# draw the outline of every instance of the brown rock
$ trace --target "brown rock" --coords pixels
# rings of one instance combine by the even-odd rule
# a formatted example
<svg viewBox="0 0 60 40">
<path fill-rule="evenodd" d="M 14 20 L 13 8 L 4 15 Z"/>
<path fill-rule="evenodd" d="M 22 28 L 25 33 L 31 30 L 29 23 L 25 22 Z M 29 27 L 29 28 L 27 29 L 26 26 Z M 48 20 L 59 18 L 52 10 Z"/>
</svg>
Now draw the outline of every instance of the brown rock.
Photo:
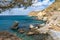
<svg viewBox="0 0 60 40">
<path fill-rule="evenodd" d="M 22 40 L 22 39 L 17 37 L 17 36 L 5 31 L 4 32 L 0 32 L 0 40 Z"/>
<path fill-rule="evenodd" d="M 19 22 L 17 21 L 15 21 L 11 29 L 18 29 Z"/>
<path fill-rule="evenodd" d="M 34 35 L 34 32 L 30 32 L 30 31 L 26 34 L 29 36 Z"/>
<path fill-rule="evenodd" d="M 18 32 L 20 33 L 24 33 L 24 29 L 19 29 Z"/>
</svg>

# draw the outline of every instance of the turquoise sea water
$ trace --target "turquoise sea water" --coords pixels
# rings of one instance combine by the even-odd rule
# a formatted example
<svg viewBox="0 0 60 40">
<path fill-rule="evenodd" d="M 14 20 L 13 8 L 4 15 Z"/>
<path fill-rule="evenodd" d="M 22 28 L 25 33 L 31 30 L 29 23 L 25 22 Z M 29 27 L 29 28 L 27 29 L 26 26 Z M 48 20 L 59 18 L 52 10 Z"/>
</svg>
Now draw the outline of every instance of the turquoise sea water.
<svg viewBox="0 0 60 40">
<path fill-rule="evenodd" d="M 26 30 L 29 26 L 31 24 L 35 25 L 36 24 L 41 24 L 45 22 L 41 20 L 37 20 L 33 19 L 36 17 L 31 17 L 24 15 L 26 16 L 0 16 L 0 31 L 5 31 L 6 30 L 16 35 L 24 40 L 34 40 L 36 39 L 32 36 L 28 36 L 30 37 L 26 36 L 25 32 L 24 34 L 21 34 L 16 31 L 14 31 L 10 29 L 12 25 L 15 21 L 19 21 L 19 25 L 18 26 L 22 28 L 26 28 Z"/>
</svg>

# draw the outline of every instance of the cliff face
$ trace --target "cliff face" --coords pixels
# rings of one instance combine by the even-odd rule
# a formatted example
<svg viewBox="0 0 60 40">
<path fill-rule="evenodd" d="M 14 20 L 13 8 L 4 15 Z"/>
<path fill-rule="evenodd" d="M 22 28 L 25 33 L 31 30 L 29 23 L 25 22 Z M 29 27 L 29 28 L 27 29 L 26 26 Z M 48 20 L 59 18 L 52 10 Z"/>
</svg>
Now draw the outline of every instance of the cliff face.
<svg viewBox="0 0 60 40">
<path fill-rule="evenodd" d="M 47 8 L 44 10 L 43 11 L 47 12 L 56 11 L 60 10 L 60 0 L 55 0 L 55 2 Z"/>
<path fill-rule="evenodd" d="M 31 12 L 30 11 L 29 16 L 37 16 L 37 19 L 43 19 L 48 18 L 46 17 L 51 17 L 56 10 L 58 14 L 58 11 L 60 11 L 60 0 L 55 0 L 55 2 L 47 8 L 42 11 L 37 12 L 33 11 L 35 12 Z M 43 14 L 44 14 L 44 15 L 43 16 Z M 45 17 L 46 18 L 44 18 L 44 17 Z"/>
<path fill-rule="evenodd" d="M 59 11 L 60 9 L 60 0 L 55 0 L 55 2 L 51 5 L 42 11 L 43 12 L 49 13 L 50 12 L 55 11 Z M 33 12 L 35 13 L 31 12 L 28 14 L 31 16 L 35 16 L 40 12 Z"/>
</svg>

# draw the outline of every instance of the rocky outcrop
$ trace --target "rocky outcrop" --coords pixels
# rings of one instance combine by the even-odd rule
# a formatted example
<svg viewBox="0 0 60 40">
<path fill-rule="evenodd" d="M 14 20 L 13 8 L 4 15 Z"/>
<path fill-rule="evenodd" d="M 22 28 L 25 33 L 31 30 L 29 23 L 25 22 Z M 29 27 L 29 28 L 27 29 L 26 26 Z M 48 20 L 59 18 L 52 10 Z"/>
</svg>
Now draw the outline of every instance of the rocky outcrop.
<svg viewBox="0 0 60 40">
<path fill-rule="evenodd" d="M 17 21 L 15 21 L 11 28 L 11 29 L 15 30 L 19 28 L 19 26 L 18 28 L 19 22 Z"/>
<path fill-rule="evenodd" d="M 36 15 L 40 12 L 38 11 L 33 11 L 28 14 L 30 16 L 38 16 Z"/>
<path fill-rule="evenodd" d="M 51 17 L 51 14 L 53 14 L 53 11 L 60 11 L 60 0 L 55 0 L 55 2 L 51 5 L 45 9 L 41 11 L 38 12 L 35 12 L 35 11 L 29 13 L 29 16 L 37 16 L 37 19 L 41 20 L 42 18 L 43 20 L 47 20 L 48 18 L 47 18 L 47 15 L 48 17 Z M 46 15 L 45 15 L 46 12 Z M 41 15 L 44 14 L 44 15 Z M 51 12 L 52 12 L 52 13 Z"/>
<path fill-rule="evenodd" d="M 0 32 L 0 40 L 22 40 L 22 39 L 17 37 L 17 36 L 10 33 L 6 31 L 2 31 L 4 32 Z"/>
<path fill-rule="evenodd" d="M 56 2 L 55 2 L 50 6 L 46 9 L 39 13 L 38 12 L 38 17 L 37 15 L 38 19 L 42 20 L 40 19 L 44 20 L 42 19 L 46 20 L 47 18 L 47 21 L 44 27 L 42 27 L 36 30 L 40 32 L 38 33 L 42 33 L 46 34 L 47 33 L 51 35 L 54 40 L 60 40 L 60 0 L 56 0 Z M 43 15 L 42 14 L 44 13 L 43 12 L 47 14 Z"/>
<path fill-rule="evenodd" d="M 52 13 L 52 16 L 50 18 L 49 17 L 47 21 L 49 22 L 46 22 L 45 26 L 38 29 L 36 30 L 39 31 L 41 33 L 47 34 L 46 33 L 50 34 L 53 38 L 55 40 L 60 40 L 60 11 L 55 11 L 50 13 Z M 48 17 L 48 16 L 47 15 L 47 17 Z"/>
<path fill-rule="evenodd" d="M 26 31 L 23 29 L 18 29 L 18 32 L 22 34 Z"/>
<path fill-rule="evenodd" d="M 38 20 L 42 20 L 47 21 L 48 19 L 49 16 L 50 18 L 51 14 L 49 13 L 47 13 L 43 11 L 41 12 L 42 11 L 33 12 L 35 11 L 31 12 L 30 11 L 29 16 L 36 16 L 37 21 Z"/>
<path fill-rule="evenodd" d="M 46 15 L 46 12 L 40 12 L 37 14 L 37 18 L 38 20 L 47 20 L 45 19 L 46 17 L 45 16 Z M 45 18 L 44 17 L 45 17 Z"/>
</svg>

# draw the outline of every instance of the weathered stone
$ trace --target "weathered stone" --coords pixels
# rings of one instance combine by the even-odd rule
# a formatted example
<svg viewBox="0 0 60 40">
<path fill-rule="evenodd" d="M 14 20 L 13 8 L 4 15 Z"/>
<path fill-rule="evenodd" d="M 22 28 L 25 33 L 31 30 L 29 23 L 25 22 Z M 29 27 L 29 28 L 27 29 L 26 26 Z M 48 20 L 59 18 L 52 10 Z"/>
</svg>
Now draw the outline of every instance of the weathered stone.
<svg viewBox="0 0 60 40">
<path fill-rule="evenodd" d="M 33 33 L 35 32 L 30 32 L 30 31 L 26 34 L 30 36 L 35 34 Z"/>
<path fill-rule="evenodd" d="M 18 29 L 19 34 L 20 33 L 24 33 L 25 32 L 24 29 Z"/>
<path fill-rule="evenodd" d="M 19 22 L 17 21 L 15 21 L 11 29 L 18 29 L 19 27 L 18 28 Z"/>
<path fill-rule="evenodd" d="M 17 37 L 17 36 L 10 33 L 6 31 L 2 32 L 0 32 L 0 40 L 22 40 L 22 39 Z"/>
</svg>

